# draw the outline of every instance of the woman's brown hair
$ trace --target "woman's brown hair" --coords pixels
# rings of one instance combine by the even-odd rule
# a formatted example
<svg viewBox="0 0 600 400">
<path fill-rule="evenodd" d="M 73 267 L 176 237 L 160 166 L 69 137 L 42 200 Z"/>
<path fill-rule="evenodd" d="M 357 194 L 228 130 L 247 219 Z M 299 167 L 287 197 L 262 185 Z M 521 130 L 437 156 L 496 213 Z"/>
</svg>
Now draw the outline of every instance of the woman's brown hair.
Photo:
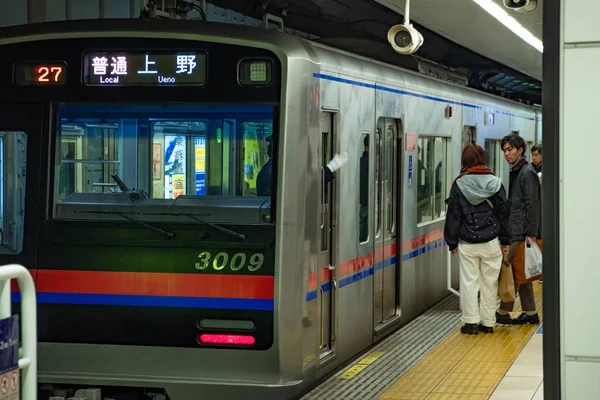
<svg viewBox="0 0 600 400">
<path fill-rule="evenodd" d="M 487 166 L 487 155 L 484 149 L 480 146 L 476 144 L 469 144 L 463 150 L 461 158 L 461 162 L 462 168 L 470 168 L 481 165 Z"/>
</svg>

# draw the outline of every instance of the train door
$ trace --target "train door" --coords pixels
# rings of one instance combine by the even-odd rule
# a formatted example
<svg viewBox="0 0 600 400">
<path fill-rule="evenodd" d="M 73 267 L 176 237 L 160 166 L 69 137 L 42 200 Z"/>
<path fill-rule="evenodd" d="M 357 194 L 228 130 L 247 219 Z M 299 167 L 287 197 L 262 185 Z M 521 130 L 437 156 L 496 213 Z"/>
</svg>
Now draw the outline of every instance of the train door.
<svg viewBox="0 0 600 400">
<path fill-rule="evenodd" d="M 325 183 L 323 169 L 335 154 L 336 142 L 333 113 L 323 112 L 320 118 L 320 163 L 321 167 L 320 178 L 320 202 L 319 206 L 320 224 L 320 250 L 318 258 L 318 284 L 319 300 L 318 304 L 320 317 L 319 341 L 320 361 L 324 362 L 333 355 L 335 338 L 335 322 L 336 254 L 336 240 L 337 236 L 336 227 L 337 213 L 336 209 L 337 195 L 335 182 Z"/>
<path fill-rule="evenodd" d="M 47 140 L 41 131 L 44 124 L 44 107 L 40 104 L 14 104 L 0 103 L 0 265 L 12 263 L 20 264 L 28 268 L 35 268 L 38 236 L 37 237 L 40 205 L 40 200 L 46 197 L 40 191 L 40 171 L 48 169 L 42 167 L 42 157 L 41 148 L 48 148 Z"/>
<path fill-rule="evenodd" d="M 397 246 L 397 237 L 399 194 L 398 180 L 400 161 L 397 150 L 398 136 L 401 129 L 401 122 L 393 119 L 380 118 L 375 136 L 375 207 L 374 214 L 375 218 L 374 231 L 375 244 L 374 261 L 374 325 L 376 334 L 399 316 L 398 310 L 399 300 L 398 286 L 399 279 L 398 258 L 396 253 L 402 251 Z"/>
<path fill-rule="evenodd" d="M 461 152 L 467 145 L 472 144 L 476 144 L 477 140 L 476 127 L 472 126 L 464 126 L 463 128 L 462 141 L 462 147 Z"/>
</svg>

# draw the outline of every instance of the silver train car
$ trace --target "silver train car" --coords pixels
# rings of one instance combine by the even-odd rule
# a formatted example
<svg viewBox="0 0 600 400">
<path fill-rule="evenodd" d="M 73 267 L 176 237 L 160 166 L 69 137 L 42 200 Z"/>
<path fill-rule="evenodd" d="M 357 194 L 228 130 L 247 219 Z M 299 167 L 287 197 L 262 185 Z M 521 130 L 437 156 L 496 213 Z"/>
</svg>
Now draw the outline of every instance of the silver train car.
<svg viewBox="0 0 600 400">
<path fill-rule="evenodd" d="M 316 382 L 459 288 L 456 269 L 443 242 L 445 199 L 459 168 L 461 148 L 474 141 L 488 150 L 490 166 L 508 183 L 508 171 L 498 141 L 512 131 L 532 143 L 540 136 L 541 111 L 272 30 L 188 21 L 103 20 L 55 22 L 0 30 L 0 144 L 3 172 L 12 177 L 3 181 L 0 264 L 20 262 L 33 272 L 38 293 L 40 399 L 81 394 L 98 387 L 105 398 L 186 400 L 204 398 L 240 399 L 293 398 L 315 386 Z M 324 168 L 335 154 L 345 154 L 349 160 L 326 182 Z M 14 308 L 18 311 L 19 295 L 13 292 Z"/>
</svg>

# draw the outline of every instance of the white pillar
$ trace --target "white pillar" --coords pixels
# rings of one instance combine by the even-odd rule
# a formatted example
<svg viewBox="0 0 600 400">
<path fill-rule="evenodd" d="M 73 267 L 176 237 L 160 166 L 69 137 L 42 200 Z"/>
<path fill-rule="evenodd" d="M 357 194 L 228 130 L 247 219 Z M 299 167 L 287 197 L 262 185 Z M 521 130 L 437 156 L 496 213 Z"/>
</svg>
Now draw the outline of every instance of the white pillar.
<svg viewBox="0 0 600 400">
<path fill-rule="evenodd" d="M 597 160 L 600 149 L 600 137 L 598 113 L 600 90 L 600 25 L 597 20 L 600 13 L 600 0 L 549 0 L 543 4 L 556 9 L 558 15 L 553 17 L 550 10 L 545 10 L 544 30 L 545 52 L 551 53 L 544 60 L 544 88 L 558 85 L 558 109 L 544 108 L 544 112 L 558 113 L 544 118 L 545 123 L 551 119 L 558 123 L 557 176 L 555 191 L 558 204 L 559 241 L 551 244 L 558 245 L 557 260 L 559 265 L 558 294 L 559 304 L 560 340 L 554 343 L 561 343 L 560 360 L 557 365 L 560 369 L 561 397 L 549 393 L 547 399 L 600 399 L 600 319 L 597 315 L 600 304 L 600 245 L 597 230 L 600 225 L 600 215 L 596 205 L 600 195 L 599 164 Z M 545 353 L 558 352 L 558 348 L 549 348 L 545 340 Z M 552 42 L 546 44 L 546 38 L 556 36 L 556 32 L 561 34 Z M 544 202 L 553 193 L 544 191 Z M 553 76 L 546 74 L 546 68 L 557 73 Z M 552 57 L 559 67 L 553 67 Z M 548 175 L 544 169 L 544 179 Z"/>
</svg>

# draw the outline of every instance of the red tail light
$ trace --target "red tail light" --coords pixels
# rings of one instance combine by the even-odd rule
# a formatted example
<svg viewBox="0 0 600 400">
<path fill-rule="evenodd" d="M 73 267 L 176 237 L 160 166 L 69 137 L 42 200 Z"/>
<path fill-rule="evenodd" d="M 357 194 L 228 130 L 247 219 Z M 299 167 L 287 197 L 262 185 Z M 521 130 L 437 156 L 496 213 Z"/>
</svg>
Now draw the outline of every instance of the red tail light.
<svg viewBox="0 0 600 400">
<path fill-rule="evenodd" d="M 223 334 L 201 334 L 199 338 L 200 343 L 207 344 L 215 344 L 236 345 L 252 346 L 255 342 L 255 338 L 253 336 L 245 335 Z"/>
</svg>

